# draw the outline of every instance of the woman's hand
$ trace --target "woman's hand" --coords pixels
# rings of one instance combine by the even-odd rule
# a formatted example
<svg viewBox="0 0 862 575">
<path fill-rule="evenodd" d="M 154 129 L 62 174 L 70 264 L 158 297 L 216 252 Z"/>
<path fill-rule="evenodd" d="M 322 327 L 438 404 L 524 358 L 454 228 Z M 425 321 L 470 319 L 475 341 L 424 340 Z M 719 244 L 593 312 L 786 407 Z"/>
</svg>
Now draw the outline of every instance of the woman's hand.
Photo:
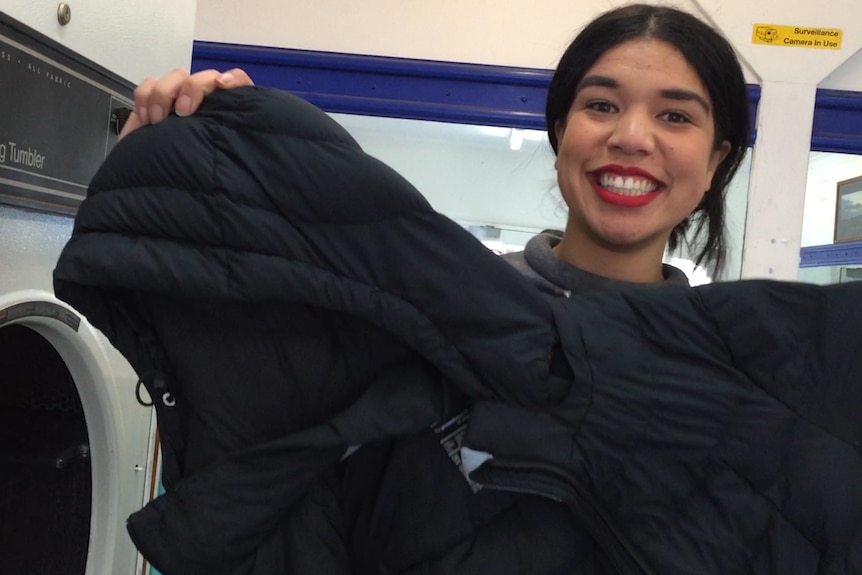
<svg viewBox="0 0 862 575">
<path fill-rule="evenodd" d="M 224 72 L 213 70 L 206 70 L 191 74 L 181 69 L 176 69 L 159 78 L 146 78 L 134 91 L 135 107 L 119 134 L 118 141 L 142 125 L 155 124 L 165 119 L 173 109 L 180 117 L 194 114 L 206 95 L 218 90 L 254 85 L 252 80 L 245 71 L 237 68 Z"/>
</svg>

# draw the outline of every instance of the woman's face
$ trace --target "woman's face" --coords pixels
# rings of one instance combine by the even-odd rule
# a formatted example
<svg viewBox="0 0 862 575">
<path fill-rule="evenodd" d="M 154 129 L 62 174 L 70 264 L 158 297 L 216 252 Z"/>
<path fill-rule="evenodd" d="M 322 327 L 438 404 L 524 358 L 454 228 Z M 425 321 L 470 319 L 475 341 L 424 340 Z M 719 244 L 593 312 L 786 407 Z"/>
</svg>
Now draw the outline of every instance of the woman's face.
<svg viewBox="0 0 862 575">
<path fill-rule="evenodd" d="M 557 167 L 559 187 L 570 211 L 566 234 L 579 244 L 598 245 L 614 251 L 663 251 L 672 229 L 694 210 L 709 187 L 716 168 L 727 154 L 730 146 L 726 141 L 716 150 L 711 100 L 698 75 L 677 49 L 664 41 L 641 39 L 623 43 L 604 53 L 586 73 L 578 87 L 565 124 L 557 127 L 558 142 Z"/>
</svg>

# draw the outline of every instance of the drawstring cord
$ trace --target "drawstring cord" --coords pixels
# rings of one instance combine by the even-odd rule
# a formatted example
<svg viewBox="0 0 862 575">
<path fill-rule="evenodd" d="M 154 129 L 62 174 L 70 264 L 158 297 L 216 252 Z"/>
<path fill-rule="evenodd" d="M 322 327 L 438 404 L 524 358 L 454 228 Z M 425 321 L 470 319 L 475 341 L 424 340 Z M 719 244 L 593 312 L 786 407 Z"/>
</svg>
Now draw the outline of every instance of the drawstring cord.
<svg viewBox="0 0 862 575">
<path fill-rule="evenodd" d="M 158 392 L 162 392 L 159 397 L 162 403 L 166 407 L 174 407 L 176 404 L 176 400 L 170 391 L 161 374 L 156 373 L 153 377 L 153 390 L 157 392 L 156 394 L 158 397 Z M 139 404 L 145 407 L 153 407 L 154 401 L 147 402 L 142 398 L 141 388 L 145 386 L 144 382 L 145 376 L 140 376 L 136 384 L 135 395 Z"/>
</svg>

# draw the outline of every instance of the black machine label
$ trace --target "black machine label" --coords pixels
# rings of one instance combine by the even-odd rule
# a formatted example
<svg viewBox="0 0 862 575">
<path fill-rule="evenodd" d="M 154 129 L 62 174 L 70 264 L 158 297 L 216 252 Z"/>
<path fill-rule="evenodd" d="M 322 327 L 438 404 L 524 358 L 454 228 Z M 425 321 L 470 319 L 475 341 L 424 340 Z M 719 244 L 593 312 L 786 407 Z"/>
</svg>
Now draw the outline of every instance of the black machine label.
<svg viewBox="0 0 862 575">
<path fill-rule="evenodd" d="M 116 141 L 116 130 L 111 118 L 117 110 L 132 105 L 132 85 L 0 13 L 0 143 L 0 202 L 68 213 L 73 212 L 84 196 L 89 182 Z"/>
</svg>

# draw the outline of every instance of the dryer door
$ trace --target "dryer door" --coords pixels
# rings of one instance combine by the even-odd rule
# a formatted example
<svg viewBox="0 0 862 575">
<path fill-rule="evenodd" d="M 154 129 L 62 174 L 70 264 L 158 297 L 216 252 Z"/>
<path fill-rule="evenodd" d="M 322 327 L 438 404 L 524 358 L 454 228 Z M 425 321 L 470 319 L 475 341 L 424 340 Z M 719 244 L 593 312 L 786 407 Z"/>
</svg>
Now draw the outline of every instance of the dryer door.
<svg viewBox="0 0 862 575">
<path fill-rule="evenodd" d="M 133 574 L 138 558 L 123 526 L 127 515 L 140 507 L 144 498 L 152 412 L 135 401 L 134 386 L 135 378 L 128 365 L 109 356 L 116 351 L 74 311 L 48 294 L 26 294 L 0 295 L 0 538 L 3 573 L 71 575 Z"/>
</svg>

